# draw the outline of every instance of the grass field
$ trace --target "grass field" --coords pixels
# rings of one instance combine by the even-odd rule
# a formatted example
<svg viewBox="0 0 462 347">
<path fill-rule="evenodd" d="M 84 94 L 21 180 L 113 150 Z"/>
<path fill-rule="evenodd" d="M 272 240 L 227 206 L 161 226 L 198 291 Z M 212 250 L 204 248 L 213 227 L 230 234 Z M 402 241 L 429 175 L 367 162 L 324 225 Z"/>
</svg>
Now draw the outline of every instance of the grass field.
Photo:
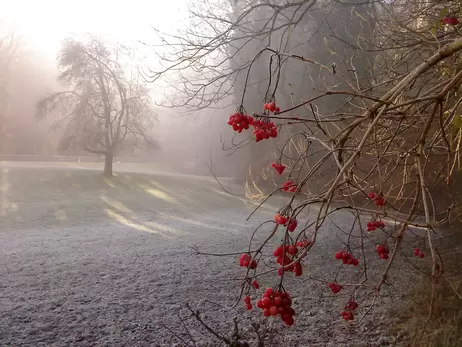
<svg viewBox="0 0 462 347">
<path fill-rule="evenodd" d="M 242 305 L 230 308 L 236 298 L 242 274 L 235 257 L 218 257 L 193 256 L 189 246 L 194 245 L 212 253 L 239 252 L 245 250 L 255 226 L 271 218 L 283 204 L 283 198 L 277 198 L 262 208 L 249 222 L 244 221 L 254 207 L 243 199 L 224 193 L 213 178 L 180 175 L 138 167 L 116 167 L 117 175 L 110 179 L 103 178 L 97 167 L 88 167 L 67 163 L 2 163 L 0 167 L 1 200 L 0 259 L 0 346 L 167 346 L 170 334 L 165 326 L 177 329 L 179 325 L 177 314 L 185 302 L 190 302 L 206 313 L 213 325 L 227 333 L 232 316 L 238 315 L 245 327 L 250 318 L 260 317 L 261 313 L 245 311 Z M 345 298 L 332 296 L 321 282 L 288 278 L 286 284 L 291 291 L 298 313 L 296 326 L 290 329 L 283 328 L 278 321 L 271 321 L 285 339 L 278 346 L 365 346 L 380 346 L 391 338 L 386 335 L 387 323 L 381 307 L 356 327 L 344 323 L 338 315 Z M 331 254 L 342 245 L 331 231 L 335 228 L 328 223 L 306 265 L 310 276 L 327 279 L 337 270 Z M 200 336 L 203 344 L 211 338 L 190 321 L 194 336 Z M 261 287 L 274 285 L 274 277 L 262 276 Z M 262 228 L 256 236 L 256 242 L 265 239 L 269 230 Z M 237 192 L 242 189 L 223 179 L 226 189 Z M 339 216 L 335 225 L 347 225 L 348 217 Z M 275 265 L 263 263 L 262 268 L 270 268 Z"/>
</svg>

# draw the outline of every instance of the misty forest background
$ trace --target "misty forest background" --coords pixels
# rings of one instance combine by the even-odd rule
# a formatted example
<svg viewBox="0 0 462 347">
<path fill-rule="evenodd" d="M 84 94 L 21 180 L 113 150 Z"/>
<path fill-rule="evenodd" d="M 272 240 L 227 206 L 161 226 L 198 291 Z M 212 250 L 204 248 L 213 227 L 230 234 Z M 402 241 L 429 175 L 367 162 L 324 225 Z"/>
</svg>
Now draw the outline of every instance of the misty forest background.
<svg viewBox="0 0 462 347">
<path fill-rule="evenodd" d="M 116 157 L 158 163 L 173 169 L 196 174 L 211 174 L 208 165 L 212 164 L 217 174 L 247 179 L 250 172 L 257 180 L 261 170 L 276 151 L 278 145 L 283 144 L 289 135 L 298 131 L 294 126 L 276 142 L 269 144 L 250 143 L 237 151 L 232 145 L 233 135 L 225 120 L 237 109 L 245 81 L 245 69 L 256 54 L 266 46 L 311 58 L 329 67 L 335 63 L 342 72 L 351 68 L 351 57 L 362 83 L 367 83 L 367 70 L 370 66 L 369 53 L 364 51 L 359 52 L 353 43 L 365 38 L 374 24 L 372 17 L 378 9 L 374 4 L 354 6 L 355 1 L 344 4 L 327 2 L 317 8 L 306 2 L 310 14 L 296 12 L 297 24 L 285 23 L 282 15 L 276 18 L 281 24 L 279 29 L 272 30 L 270 42 L 268 33 L 258 34 L 266 24 L 264 19 L 273 18 L 274 9 L 270 6 L 263 6 L 249 15 L 245 20 L 252 24 L 231 32 L 230 44 L 223 42 L 218 50 L 226 56 L 227 62 L 220 65 L 223 70 L 214 82 L 194 80 L 197 76 L 192 72 L 186 72 L 185 78 L 191 77 L 191 81 L 206 86 L 206 93 L 190 100 L 191 94 L 197 92 L 172 73 L 149 87 L 156 93 L 154 109 L 156 113 L 154 125 L 148 130 L 157 144 L 149 148 L 126 143 L 118 149 Z M 65 127 L 50 129 L 56 119 L 50 118 L 37 122 L 36 107 L 39 100 L 50 93 L 64 89 L 57 80 L 58 72 L 56 62 L 43 57 L 6 25 L 1 25 L 2 33 L 0 40 L 1 77 L 0 112 L 1 122 L 0 153 L 4 155 L 71 156 L 92 156 L 81 145 L 69 143 L 66 139 Z M 318 68 L 296 63 L 285 66 L 276 98 L 280 104 L 289 106 L 302 98 L 307 99 L 320 93 L 316 89 L 326 89 L 339 82 L 340 78 L 327 81 L 318 72 Z M 250 76 L 245 105 L 249 112 L 260 111 L 263 103 L 263 93 L 267 83 L 267 55 L 253 68 Z M 191 11 L 206 15 L 211 10 L 218 18 L 234 20 L 241 16 L 251 2 L 230 0 L 200 4 L 192 2 Z M 155 70 L 173 52 L 169 43 L 159 45 L 143 45 L 145 59 L 133 66 L 149 81 L 149 69 Z M 206 21 L 200 15 L 192 18 L 184 32 L 188 35 L 195 35 L 204 28 Z M 333 112 L 339 105 L 332 101 L 334 97 L 319 106 L 327 112 Z M 153 30 L 153 39 L 167 36 Z M 177 37 L 173 35 L 166 38 L 173 42 Z M 213 25 L 222 25 L 226 23 L 217 20 Z M 159 97 L 159 90 L 166 91 Z"/>
</svg>

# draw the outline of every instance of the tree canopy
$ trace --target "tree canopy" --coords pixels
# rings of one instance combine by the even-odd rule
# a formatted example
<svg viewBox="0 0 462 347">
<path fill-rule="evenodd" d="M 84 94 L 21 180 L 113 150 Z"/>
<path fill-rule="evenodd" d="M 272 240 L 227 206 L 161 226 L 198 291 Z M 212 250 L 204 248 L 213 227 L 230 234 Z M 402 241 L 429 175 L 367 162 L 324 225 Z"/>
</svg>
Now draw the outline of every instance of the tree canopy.
<svg viewBox="0 0 462 347">
<path fill-rule="evenodd" d="M 114 155 L 124 146 L 156 146 L 150 131 L 156 118 L 151 101 L 149 90 L 137 73 L 127 72 L 123 65 L 122 59 L 127 52 L 125 48 L 117 45 L 111 46 L 100 39 L 91 36 L 86 42 L 78 41 L 72 38 L 65 40 L 58 56 L 58 65 L 60 72 L 58 79 L 66 89 L 52 94 L 39 101 L 37 112 L 37 118 L 42 119 L 51 113 L 58 117 L 54 124 L 55 128 L 65 127 L 65 134 L 61 142 L 62 147 L 73 146 L 78 146 L 91 153 L 105 155 L 105 175 L 112 175 L 112 164 Z"/>
</svg>

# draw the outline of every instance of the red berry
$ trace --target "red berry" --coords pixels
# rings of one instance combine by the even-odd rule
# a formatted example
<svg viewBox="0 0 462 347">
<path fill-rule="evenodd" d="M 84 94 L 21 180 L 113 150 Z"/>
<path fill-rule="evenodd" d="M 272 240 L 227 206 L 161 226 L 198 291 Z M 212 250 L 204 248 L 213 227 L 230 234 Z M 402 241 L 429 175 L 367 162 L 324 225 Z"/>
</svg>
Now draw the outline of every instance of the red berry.
<svg viewBox="0 0 462 347">
<path fill-rule="evenodd" d="M 259 264 L 255 261 L 257 260 L 252 260 L 249 267 L 251 268 L 249 269 L 256 269 L 258 265 Z"/>
<path fill-rule="evenodd" d="M 424 253 L 420 253 L 419 257 L 420 255 L 420 258 L 424 258 L 424 256 L 425 258 Z"/>
<path fill-rule="evenodd" d="M 277 224 L 284 225 L 288 222 L 288 218 L 283 216 L 282 217 L 279 213 L 275 215 L 274 219 Z"/>
<path fill-rule="evenodd" d="M 251 301 L 251 300 L 250 296 L 246 296 L 244 299 L 245 303 L 250 303 Z"/>
<path fill-rule="evenodd" d="M 276 306 L 280 306 L 282 303 L 282 298 L 278 296 L 279 297 L 275 297 L 273 301 L 274 305 Z"/>
<path fill-rule="evenodd" d="M 247 304 L 246 306 L 247 310 L 252 310 L 253 307 L 252 304 Z"/>
<path fill-rule="evenodd" d="M 273 253 L 274 256 L 279 257 L 277 256 L 282 256 L 283 252 L 283 248 L 284 247 L 281 246 L 277 247 Z"/>
<path fill-rule="evenodd" d="M 368 198 L 371 199 L 375 199 L 376 195 L 375 193 L 371 192 L 368 193 Z"/>
<path fill-rule="evenodd" d="M 296 229 L 297 225 L 297 221 L 295 218 L 293 219 L 289 222 L 288 229 L 288 231 L 292 232 Z"/>
<path fill-rule="evenodd" d="M 273 316 L 279 315 L 278 314 L 279 312 L 277 307 L 275 306 L 271 306 L 270 310 L 270 314 Z"/>
<path fill-rule="evenodd" d="M 343 287 L 337 283 L 328 283 L 328 285 L 331 290 L 334 294 L 338 293 Z"/>
<path fill-rule="evenodd" d="M 262 308 L 260 309 L 264 308 L 264 304 L 263 306 L 262 300 L 257 300 L 256 303 L 257 308 Z"/>
<path fill-rule="evenodd" d="M 250 261 L 250 256 L 247 254 L 245 253 L 241 255 L 239 260 L 240 266 L 247 266 L 248 264 L 249 259 Z M 244 262 L 247 262 L 247 265 L 244 265 Z"/>
<path fill-rule="evenodd" d="M 289 180 L 285 182 L 284 183 L 282 187 L 284 191 L 288 191 L 290 187 L 294 186 L 293 185 L 293 182 L 290 180 Z"/>
<path fill-rule="evenodd" d="M 263 311 L 264 316 L 267 317 L 271 316 L 270 310 L 267 308 L 266 307 Z"/>
<path fill-rule="evenodd" d="M 296 277 L 297 275 L 297 277 L 302 275 L 303 271 L 302 264 L 301 266 L 300 262 L 298 262 L 294 264 L 294 272 Z"/>
<path fill-rule="evenodd" d="M 383 197 L 380 196 L 376 198 L 376 206 L 383 206 L 385 205 L 385 201 Z"/>
<path fill-rule="evenodd" d="M 298 251 L 297 247 L 293 246 L 289 246 L 287 252 L 291 255 L 295 255 L 299 252 Z M 289 226 L 290 228 L 290 223 Z"/>
<path fill-rule="evenodd" d="M 350 311 L 345 311 L 341 313 L 342 316 L 345 320 L 349 321 L 347 320 L 353 320 L 354 318 L 353 313 Z"/>
<path fill-rule="evenodd" d="M 255 289 L 259 289 L 260 285 L 259 287 L 259 283 L 255 280 L 252 282 L 252 286 L 253 285 Z"/>
<path fill-rule="evenodd" d="M 271 305 L 271 299 L 269 297 L 265 297 L 261 300 L 262 302 L 262 306 L 265 308 L 269 308 Z"/>
<path fill-rule="evenodd" d="M 343 252 L 336 252 L 335 254 L 335 258 L 339 260 L 342 259 L 343 255 Z"/>
<path fill-rule="evenodd" d="M 450 17 L 447 17 L 443 19 L 443 24 L 446 24 L 455 25 L 459 24 L 459 20 L 454 16 Z"/>
<path fill-rule="evenodd" d="M 351 299 L 347 302 L 347 303 L 345 307 L 345 310 L 350 311 L 354 311 L 358 307 L 358 303 Z"/>
<path fill-rule="evenodd" d="M 289 317 L 283 320 L 286 325 L 291 326 L 293 325 L 295 321 L 294 320 L 293 316 L 287 316 Z"/>
<path fill-rule="evenodd" d="M 280 164 L 273 162 L 272 165 L 273 168 L 281 175 L 284 171 L 286 167 L 285 165 L 281 164 Z"/>
<path fill-rule="evenodd" d="M 269 295 L 273 294 L 273 289 L 271 288 L 267 288 L 265 291 L 264 295 L 267 296 L 271 296 Z"/>
</svg>

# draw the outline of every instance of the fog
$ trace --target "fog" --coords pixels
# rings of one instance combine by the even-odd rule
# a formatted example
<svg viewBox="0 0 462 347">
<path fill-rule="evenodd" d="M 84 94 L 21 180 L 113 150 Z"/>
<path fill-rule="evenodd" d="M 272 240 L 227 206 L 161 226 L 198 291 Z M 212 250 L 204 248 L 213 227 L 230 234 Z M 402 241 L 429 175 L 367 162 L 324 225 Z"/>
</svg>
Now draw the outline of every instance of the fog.
<svg viewBox="0 0 462 347">
<path fill-rule="evenodd" d="M 38 157 L 63 156 L 84 156 L 92 155 L 76 148 L 61 149 L 59 144 L 63 134 L 63 129 L 51 129 L 54 120 L 50 117 L 43 121 L 37 121 L 35 107 L 40 98 L 63 89 L 56 79 L 59 73 L 55 60 L 60 48 L 61 41 L 66 37 L 82 37 L 88 33 L 95 34 L 107 40 L 130 46 L 138 60 L 131 64 L 140 69 L 157 66 L 156 56 L 151 55 L 151 49 L 139 44 L 141 40 L 152 43 L 157 41 L 150 25 L 154 25 L 161 30 L 176 30 L 171 21 L 159 20 L 161 18 L 180 18 L 182 10 L 186 9 L 185 2 L 177 1 L 166 7 L 159 14 L 147 16 L 135 10 L 137 18 L 130 18 L 130 30 L 120 30 L 117 21 L 125 14 L 124 9 L 116 8 L 114 15 L 103 20 L 93 12 L 86 12 L 84 4 L 76 8 L 69 6 L 50 16 L 42 17 L 20 12 L 20 4 L 15 5 L 10 2 L 4 2 L 5 8 L 0 19 L 0 54 L 2 61 L 0 68 L 1 77 L 0 82 L 2 93 L 0 99 L 2 131 L 0 146 L 0 152 L 3 156 L 22 155 L 34 155 Z M 230 138 L 226 123 L 230 109 L 222 108 L 196 110 L 162 107 L 169 92 L 153 83 L 150 87 L 158 120 L 150 131 L 158 144 L 158 148 L 148 153 L 141 148 L 120 154 L 118 160 L 135 160 L 151 162 L 158 162 L 161 167 L 182 172 L 201 174 L 210 174 L 209 167 L 214 164 L 218 174 L 237 174 L 242 168 L 236 169 L 236 156 L 230 157 L 222 151 L 222 138 Z M 33 2 L 22 2 L 25 6 L 41 13 L 42 9 Z M 68 10 L 76 13 L 70 20 L 64 19 Z M 228 163 L 225 170 L 220 170 L 218 163 Z M 74 19 L 85 17 L 86 26 Z M 147 2 L 140 1 L 139 7 L 146 6 Z M 11 51 L 10 45 L 14 45 L 15 51 Z M 169 96 L 174 98 L 175 90 Z M 47 23 L 41 28 L 45 18 Z"/>
<path fill-rule="evenodd" d="M 229 46 L 225 41 L 222 48 L 189 66 L 169 70 L 188 50 L 188 41 L 181 42 L 183 36 L 193 40 L 209 34 L 222 25 L 221 20 L 204 25 L 198 13 L 207 16 L 212 4 L 221 6 L 213 7 L 217 18 L 232 18 L 243 11 L 245 2 L 212 1 L 205 5 L 196 1 L 173 1 L 165 8 L 147 16 L 149 1 L 137 1 L 129 9 L 112 4 L 113 15 L 103 17 L 96 15 L 107 3 L 102 1 L 93 11 L 87 11 L 84 3 L 77 7 L 65 6 L 55 13 L 50 13 L 31 2 L 22 2 L 23 6 L 29 5 L 44 17 L 23 13 L 20 4 L 7 3 L 0 26 L 1 54 L 1 113 L 2 131 L 0 153 L 4 155 L 69 156 L 92 156 L 79 146 L 62 146 L 64 132 L 62 128 L 52 129 L 53 117 L 48 117 L 43 121 L 36 121 L 36 102 L 53 92 L 62 91 L 66 88 L 56 81 L 59 71 L 55 59 L 65 38 L 85 39 L 86 34 L 96 35 L 107 42 L 121 44 L 130 51 L 130 59 L 124 68 L 132 74 L 135 70 L 148 85 L 157 117 L 152 128 L 145 131 L 157 142 L 157 148 L 148 150 L 141 146 L 122 148 L 116 155 L 117 161 L 132 160 L 158 163 L 160 167 L 181 172 L 209 175 L 211 170 L 218 175 L 246 177 L 250 169 L 255 171 L 267 166 L 281 142 L 256 146 L 250 142 L 245 146 L 234 145 L 249 137 L 236 136 L 227 124 L 228 116 L 236 111 L 245 83 L 249 84 L 244 104 L 250 114 L 261 111 L 267 80 L 268 57 L 264 55 L 252 70 L 248 81 L 244 81 L 245 74 L 240 71 L 265 45 L 266 41 L 260 39 L 252 41 L 252 45 L 244 46 L 245 31 L 236 30 L 233 34 L 237 43 Z M 312 87 L 315 82 L 319 88 L 327 89 L 340 80 L 327 80 L 317 70 L 294 64 L 283 69 L 282 86 L 275 95 L 282 105 L 289 106 L 296 101 L 315 94 Z M 313 27 L 313 21 L 306 20 L 295 29 L 289 41 L 282 29 L 273 33 L 272 40 L 285 45 L 285 50 L 299 54 L 310 53 L 318 58 L 327 56 L 326 65 L 333 63 L 346 64 L 342 57 L 329 54 L 333 48 L 324 42 L 321 29 L 307 44 L 305 33 Z M 234 57 L 219 64 L 221 70 L 208 69 L 204 62 L 219 61 L 228 54 Z M 231 78 L 223 80 L 231 69 Z M 294 131 L 281 136 L 282 141 Z M 348 51 L 336 42 L 337 48 Z M 266 16 L 263 12 L 251 16 Z M 262 157 L 263 148 L 269 153 Z M 49 0 L 49 6 L 58 4 Z M 343 24 L 340 20 L 337 26 L 341 28 Z M 335 11 L 342 13 L 339 6 Z M 319 9 L 320 18 L 324 11 Z M 10 52 L 12 44 L 16 49 Z M 39 23 L 47 23 L 42 28 Z"/>
</svg>

